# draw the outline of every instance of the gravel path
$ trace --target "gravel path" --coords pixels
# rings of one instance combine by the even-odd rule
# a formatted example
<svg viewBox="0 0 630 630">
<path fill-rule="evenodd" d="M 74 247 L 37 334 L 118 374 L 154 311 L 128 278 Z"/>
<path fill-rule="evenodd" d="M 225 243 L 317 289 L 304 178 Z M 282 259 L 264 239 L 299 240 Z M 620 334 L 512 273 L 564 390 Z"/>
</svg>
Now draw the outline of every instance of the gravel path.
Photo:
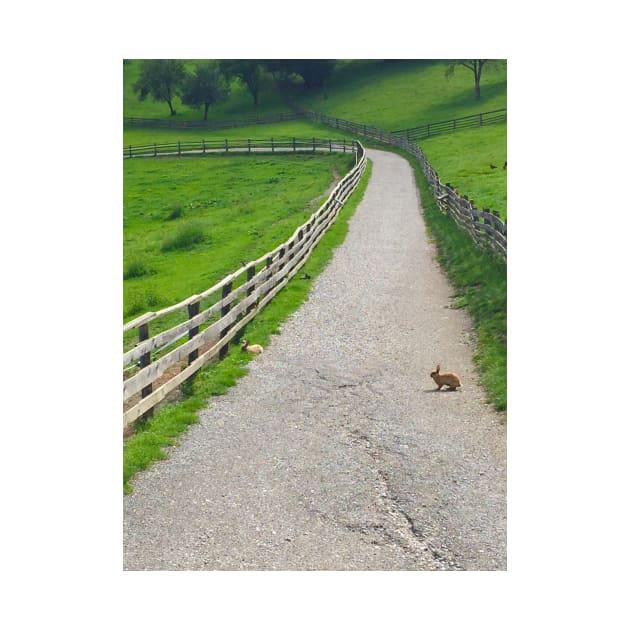
<svg viewBox="0 0 630 630">
<path fill-rule="evenodd" d="M 134 492 L 124 498 L 124 569 L 135 570 L 506 570 L 506 431 L 502 416 L 487 405 L 473 370 L 470 322 L 464 312 L 449 308 L 452 291 L 434 259 L 434 249 L 427 239 L 412 171 L 407 161 L 392 153 L 368 149 L 374 170 L 364 198 L 351 221 L 349 234 L 313 287 L 309 300 L 284 324 L 265 352 L 250 363 L 250 373 L 224 396 L 214 398 L 168 458 L 134 479 Z M 464 387 L 456 392 L 436 391 L 429 374 L 437 363 L 460 374 Z"/>
</svg>

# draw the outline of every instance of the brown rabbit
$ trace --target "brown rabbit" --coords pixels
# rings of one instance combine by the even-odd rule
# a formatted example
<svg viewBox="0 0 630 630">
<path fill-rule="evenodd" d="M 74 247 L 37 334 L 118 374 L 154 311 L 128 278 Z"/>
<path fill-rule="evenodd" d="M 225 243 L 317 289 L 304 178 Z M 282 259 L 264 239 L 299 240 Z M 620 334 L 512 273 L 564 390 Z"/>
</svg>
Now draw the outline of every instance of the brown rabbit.
<svg viewBox="0 0 630 630">
<path fill-rule="evenodd" d="M 436 390 L 440 390 L 444 385 L 448 386 L 450 391 L 454 391 L 457 387 L 461 387 L 461 382 L 459 376 L 453 372 L 446 372 L 440 373 L 440 365 L 437 365 L 436 370 L 430 373 L 430 375 L 438 386 Z"/>
<path fill-rule="evenodd" d="M 249 340 L 245 339 L 241 348 L 243 350 L 241 351 L 246 351 L 254 353 L 261 353 L 263 352 L 263 348 L 260 344 L 249 345 Z"/>
</svg>

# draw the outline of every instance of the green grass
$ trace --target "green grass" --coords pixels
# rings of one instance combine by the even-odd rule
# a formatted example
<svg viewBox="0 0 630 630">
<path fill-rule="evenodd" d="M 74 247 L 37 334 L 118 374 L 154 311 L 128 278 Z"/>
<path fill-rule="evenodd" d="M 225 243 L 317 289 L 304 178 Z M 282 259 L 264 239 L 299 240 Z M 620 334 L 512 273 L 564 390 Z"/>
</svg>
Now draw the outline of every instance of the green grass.
<svg viewBox="0 0 630 630">
<path fill-rule="evenodd" d="M 432 122 L 438 122 L 477 113 L 506 107 L 506 70 L 484 70 L 481 82 L 481 101 L 475 100 L 473 74 L 468 70 L 459 67 L 452 78 L 445 78 L 446 62 L 430 60 L 408 60 L 392 64 L 368 60 L 354 60 L 341 62 L 328 85 L 320 90 L 306 92 L 294 88 L 292 96 L 303 105 L 315 111 L 357 122 L 378 126 L 390 130 L 409 128 Z"/>
<path fill-rule="evenodd" d="M 323 201 L 322 195 L 335 179 L 348 172 L 354 163 L 354 154 L 333 153 L 265 156 L 254 155 L 224 156 L 214 155 L 152 159 L 124 160 L 123 210 L 124 262 L 123 303 L 125 321 L 146 311 L 166 307 L 208 288 L 249 260 L 255 259 L 284 241 Z"/>
<path fill-rule="evenodd" d="M 468 235 L 458 228 L 452 219 L 442 213 L 438 208 L 419 163 L 416 159 L 406 156 L 413 166 L 421 196 L 426 225 L 438 249 L 438 261 L 447 273 L 454 288 L 457 306 L 466 309 L 472 318 L 477 338 L 474 359 L 489 400 L 497 410 L 507 410 L 507 276 L 505 263 L 477 249 Z"/>
<path fill-rule="evenodd" d="M 125 127 L 123 131 L 123 147 L 156 143 L 174 143 L 178 141 L 225 140 L 241 140 L 246 139 L 267 140 L 271 138 L 282 140 L 294 138 L 303 139 L 309 139 L 313 137 L 329 139 L 341 139 L 345 135 L 339 130 L 333 129 L 326 125 L 314 123 L 307 120 L 298 120 L 281 123 L 261 124 L 217 130 L 205 129 L 167 129 L 158 128 L 154 129 Z"/>
<path fill-rule="evenodd" d="M 507 107 L 507 68 L 484 68 L 481 83 L 481 100 L 475 100 L 472 72 L 459 66 L 451 78 L 445 76 L 447 64 L 442 60 L 403 60 L 396 63 L 384 63 L 380 60 L 338 60 L 335 72 L 323 89 L 306 90 L 299 86 L 289 89 L 286 95 L 307 108 L 351 121 L 396 130 Z M 492 125 L 420 141 L 420 146 L 445 182 L 450 182 L 482 208 L 487 207 L 507 217 L 506 173 L 500 168 L 507 157 L 506 125 Z M 124 145 L 191 139 L 253 138 L 317 136 L 322 137 L 339 137 L 339 131 L 305 121 L 268 126 L 262 125 L 218 131 L 124 129 Z M 291 109 L 284 102 L 284 96 L 275 92 L 269 80 L 261 92 L 261 105 L 255 109 L 246 90 L 236 82 L 230 100 L 210 111 L 209 118 L 220 119 L 270 114 Z M 131 116 L 169 118 L 167 104 L 156 104 L 148 100 L 141 103 L 131 89 L 139 71 L 140 62 L 136 60 L 124 67 L 124 115 Z M 177 119 L 200 118 L 199 114 L 179 104 Z M 500 167 L 496 171 L 488 172 L 490 162 Z"/>
<path fill-rule="evenodd" d="M 419 143 L 424 153 L 444 183 L 450 183 L 462 194 L 473 200 L 479 209 L 487 208 L 498 211 L 505 221 L 507 217 L 507 170 L 502 169 L 507 157 L 507 124 L 495 124 L 487 127 L 472 128 L 449 134 L 423 140 Z M 496 170 L 491 168 L 490 164 L 497 166 Z"/>
<path fill-rule="evenodd" d="M 371 172 L 371 163 L 357 189 L 344 206 L 334 224 L 322 238 L 304 266 L 302 270 L 312 278 L 306 280 L 300 279 L 301 274 L 293 278 L 287 285 L 238 336 L 231 345 L 227 355 L 222 361 L 213 363 L 196 374 L 186 389 L 186 399 L 177 403 L 164 405 L 156 410 L 154 416 L 138 427 L 137 433 L 125 440 L 123 454 L 123 489 L 125 493 L 132 492 L 132 477 L 139 471 L 147 468 L 156 461 L 167 457 L 167 448 L 178 443 L 177 438 L 189 425 L 198 422 L 197 410 L 207 406 L 209 398 L 223 394 L 247 372 L 247 362 L 253 358 L 251 354 L 240 352 L 239 341 L 244 335 L 256 339 L 256 343 L 268 344 L 272 335 L 278 333 L 280 324 L 303 303 L 307 297 L 313 282 L 331 259 L 334 249 L 344 241 L 348 228 L 348 223 L 363 195 Z"/>
</svg>

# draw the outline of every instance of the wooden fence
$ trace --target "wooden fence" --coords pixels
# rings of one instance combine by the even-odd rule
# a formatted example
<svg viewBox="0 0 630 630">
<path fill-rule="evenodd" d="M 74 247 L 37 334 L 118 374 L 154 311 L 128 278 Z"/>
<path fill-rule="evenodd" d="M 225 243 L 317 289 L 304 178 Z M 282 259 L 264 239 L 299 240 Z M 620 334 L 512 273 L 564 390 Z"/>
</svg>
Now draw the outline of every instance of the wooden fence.
<svg viewBox="0 0 630 630">
<path fill-rule="evenodd" d="M 156 312 L 146 313 L 123 326 L 123 334 L 137 338 L 137 343 L 123 353 L 123 428 L 138 418 L 148 413 L 171 392 L 214 358 L 223 358 L 227 352 L 229 343 L 289 281 L 305 263 L 314 248 L 335 219 L 347 199 L 357 186 L 366 167 L 366 156 L 361 144 L 355 141 L 356 162 L 351 171 L 339 182 L 323 205 L 282 244 L 259 258 L 247 263 L 212 287 L 179 303 Z M 173 317 L 177 317 L 177 322 L 173 325 Z M 154 334 L 149 333 L 149 324 Z"/>
<path fill-rule="evenodd" d="M 355 141 L 324 139 L 298 139 L 294 138 L 282 139 L 271 138 L 267 140 L 254 140 L 250 139 L 240 140 L 202 140 L 140 145 L 130 145 L 123 149 L 123 158 L 168 156 L 190 154 L 241 152 L 311 152 L 322 151 L 331 152 L 335 151 L 350 152 L 357 152 L 357 145 Z"/>
<path fill-rule="evenodd" d="M 354 134 L 363 135 L 397 147 L 409 153 L 418 159 L 440 209 L 454 219 L 459 226 L 469 234 L 477 246 L 503 259 L 507 259 L 507 222 L 502 221 L 498 212 L 485 208 L 481 211 L 466 195 L 461 195 L 448 183 L 443 183 L 435 170 L 430 164 L 418 144 L 401 135 L 376 127 L 352 122 L 318 113 L 308 111 L 304 113 L 311 119 Z"/>
<path fill-rule="evenodd" d="M 252 117 L 240 119 L 208 120 L 199 120 L 161 119 L 130 117 L 126 117 L 122 120 L 126 127 L 156 128 L 195 129 L 222 129 L 261 124 L 277 123 L 302 119 L 305 117 L 303 113 L 295 112 L 273 114 L 262 117 Z"/>
<path fill-rule="evenodd" d="M 391 132 L 402 136 L 409 140 L 415 140 L 424 139 L 440 134 L 449 133 L 463 129 L 499 123 L 507 121 L 507 110 L 505 108 L 440 122 L 430 123 L 411 128 Z"/>
</svg>

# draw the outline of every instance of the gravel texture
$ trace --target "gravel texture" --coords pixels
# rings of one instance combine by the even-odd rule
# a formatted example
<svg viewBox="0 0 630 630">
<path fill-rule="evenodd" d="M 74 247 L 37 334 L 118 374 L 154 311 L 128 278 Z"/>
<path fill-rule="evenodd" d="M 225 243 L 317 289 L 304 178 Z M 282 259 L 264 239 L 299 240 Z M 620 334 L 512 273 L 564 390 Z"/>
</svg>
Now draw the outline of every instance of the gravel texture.
<svg viewBox="0 0 630 630">
<path fill-rule="evenodd" d="M 452 291 L 434 258 L 435 252 L 426 235 L 412 170 L 403 158 L 388 152 L 367 150 L 374 169 L 364 197 L 351 221 L 348 236 L 314 286 L 308 300 L 284 325 L 268 347 L 250 363 L 250 373 L 224 396 L 213 398 L 171 455 L 134 479 L 134 492 L 124 498 L 124 569 L 130 570 L 506 570 L 506 430 L 504 417 L 487 404 L 473 368 L 471 325 L 464 312 L 450 308 Z M 436 391 L 429 374 L 437 363 L 460 374 L 464 386 L 456 392 Z"/>
</svg>

